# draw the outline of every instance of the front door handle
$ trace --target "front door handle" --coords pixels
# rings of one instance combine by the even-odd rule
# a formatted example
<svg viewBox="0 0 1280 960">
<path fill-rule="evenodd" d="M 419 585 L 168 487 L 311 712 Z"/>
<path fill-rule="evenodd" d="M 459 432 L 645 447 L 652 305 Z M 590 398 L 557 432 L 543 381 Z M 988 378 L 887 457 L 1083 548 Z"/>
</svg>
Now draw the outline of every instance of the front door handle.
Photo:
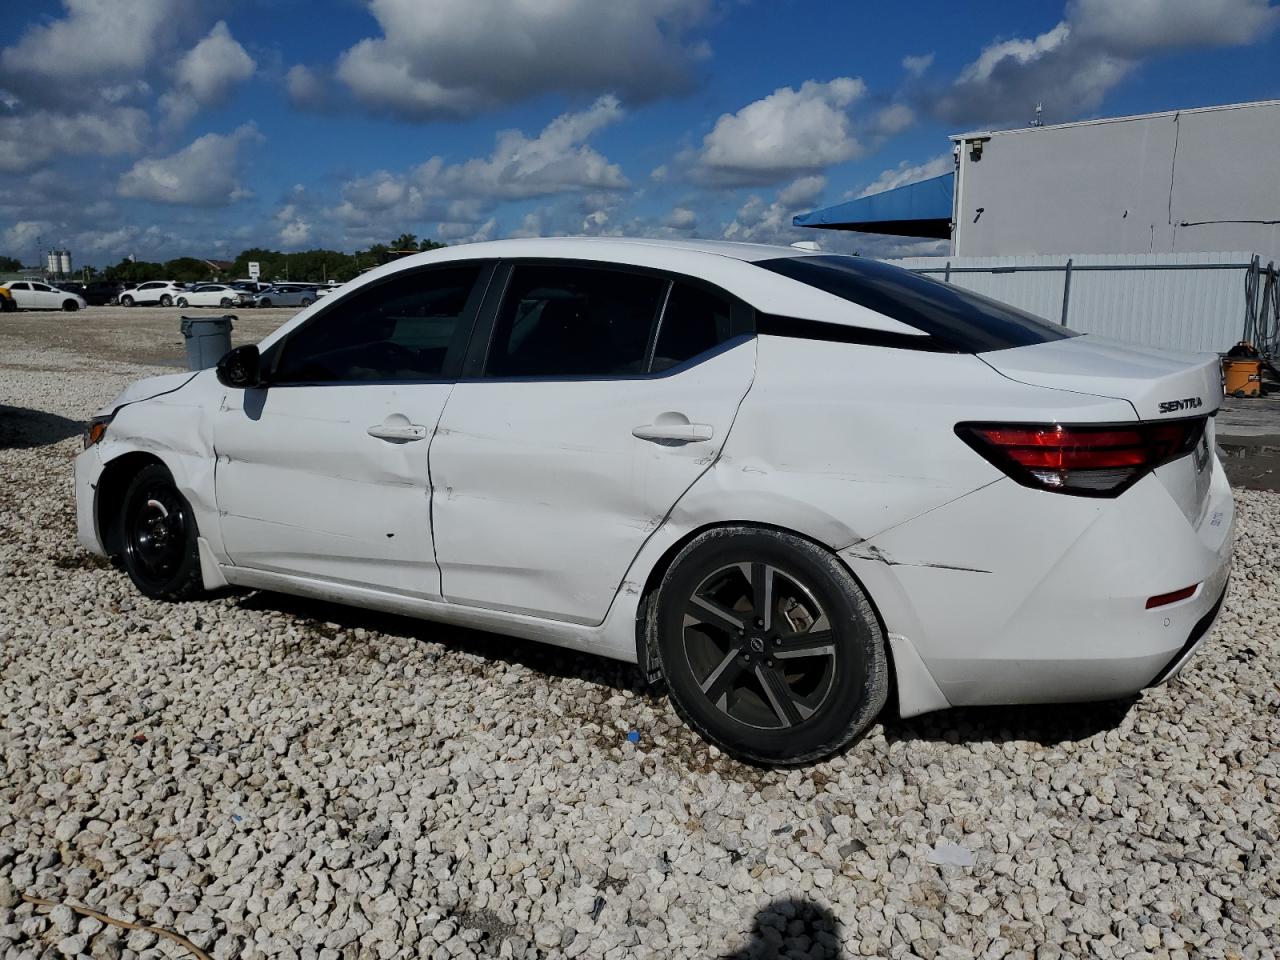
<svg viewBox="0 0 1280 960">
<path fill-rule="evenodd" d="M 709 441 L 713 436 L 713 427 L 708 424 L 684 422 L 662 422 L 634 427 L 632 431 L 634 437 L 653 442 L 671 444 L 682 444 Z"/>
<path fill-rule="evenodd" d="M 410 424 L 384 424 L 371 425 L 367 431 L 370 436 L 390 442 L 405 443 L 424 439 L 427 435 L 427 429 L 424 425 Z"/>
</svg>

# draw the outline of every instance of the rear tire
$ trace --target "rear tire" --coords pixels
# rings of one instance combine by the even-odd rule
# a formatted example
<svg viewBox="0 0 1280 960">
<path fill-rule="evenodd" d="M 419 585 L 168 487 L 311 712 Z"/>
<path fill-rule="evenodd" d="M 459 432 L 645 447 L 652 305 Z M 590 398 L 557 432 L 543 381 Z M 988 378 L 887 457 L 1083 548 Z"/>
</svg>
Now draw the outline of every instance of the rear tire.
<svg viewBox="0 0 1280 960">
<path fill-rule="evenodd" d="M 300 303 L 301 307 L 305 308 L 310 306 L 315 302 L 315 298 L 303 298 Z"/>
<path fill-rule="evenodd" d="M 773 529 L 737 526 L 713 529 L 692 540 L 672 562 L 647 609 L 647 638 L 656 648 L 673 704 L 686 723 L 703 737 L 737 758 L 760 764 L 800 764 L 823 758 L 845 747 L 867 729 L 886 702 L 889 680 L 884 636 L 872 606 L 855 579 L 830 551 L 798 536 Z"/>
<path fill-rule="evenodd" d="M 118 518 L 123 567 L 141 593 L 153 599 L 179 601 L 197 598 L 204 593 L 197 541 L 198 529 L 190 505 L 177 488 L 168 470 L 160 464 L 152 463 L 142 468 L 129 484 L 122 501 Z"/>
<path fill-rule="evenodd" d="M 166 294 L 161 296 L 159 303 L 163 307 L 171 307 L 173 304 L 173 299 L 170 295 Z"/>
</svg>

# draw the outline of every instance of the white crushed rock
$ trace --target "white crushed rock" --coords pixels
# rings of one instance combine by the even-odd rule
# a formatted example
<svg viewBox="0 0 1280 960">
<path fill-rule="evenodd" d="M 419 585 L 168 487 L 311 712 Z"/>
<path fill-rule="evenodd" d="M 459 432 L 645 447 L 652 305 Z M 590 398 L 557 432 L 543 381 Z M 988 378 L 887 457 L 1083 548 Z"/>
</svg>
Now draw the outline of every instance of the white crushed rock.
<svg viewBox="0 0 1280 960">
<path fill-rule="evenodd" d="M 677 958 L 734 957 L 1272 957 L 1280 940 L 1280 720 L 1280 495 L 1239 492 L 1239 562 L 1222 622 L 1182 677 L 1127 709 L 1113 705 L 954 712 L 880 725 L 842 757 L 798 771 L 764 772 L 730 762 L 686 732 L 666 703 L 642 691 L 632 668 L 508 639 L 269 595 L 241 595 L 171 607 L 142 598 L 120 572 L 92 561 L 74 542 L 70 461 L 80 442 L 66 431 L 145 369 L 113 366 L 96 374 L 68 354 L 8 354 L 0 363 L 0 403 L 54 415 L 37 419 L 0 407 L 0 520 L 0 957 L 179 957 L 187 954 L 171 941 L 20 902 L 22 892 L 176 929 L 216 958 L 535 957 Z M 13 447 L 13 423 L 55 442 Z"/>
</svg>

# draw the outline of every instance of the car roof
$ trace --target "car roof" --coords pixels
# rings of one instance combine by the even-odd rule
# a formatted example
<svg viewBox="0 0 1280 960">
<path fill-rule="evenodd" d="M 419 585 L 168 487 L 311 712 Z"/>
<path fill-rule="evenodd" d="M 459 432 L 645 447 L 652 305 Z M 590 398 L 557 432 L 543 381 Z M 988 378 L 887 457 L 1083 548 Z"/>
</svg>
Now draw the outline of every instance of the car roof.
<svg viewBox="0 0 1280 960">
<path fill-rule="evenodd" d="M 364 286 L 408 269 L 474 260 L 525 259 L 577 260 L 653 269 L 698 278 L 721 288 L 764 313 L 920 337 L 923 332 L 904 323 L 800 281 L 754 266 L 761 261 L 822 255 L 820 251 L 782 246 L 728 241 L 582 237 L 506 239 L 448 246 L 400 258 L 363 273 L 342 286 L 344 297 Z M 267 348 L 311 315 L 314 304 L 264 338 L 261 347 Z"/>
</svg>

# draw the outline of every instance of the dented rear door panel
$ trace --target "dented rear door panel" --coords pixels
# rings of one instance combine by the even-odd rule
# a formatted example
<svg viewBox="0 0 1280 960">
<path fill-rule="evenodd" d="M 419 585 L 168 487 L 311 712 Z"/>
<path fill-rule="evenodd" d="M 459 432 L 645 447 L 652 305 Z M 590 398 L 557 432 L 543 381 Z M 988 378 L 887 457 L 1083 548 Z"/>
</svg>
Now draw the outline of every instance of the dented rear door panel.
<svg viewBox="0 0 1280 960">
<path fill-rule="evenodd" d="M 708 358 L 660 375 L 616 379 L 484 380 L 460 382 L 450 398 L 431 449 L 434 530 L 445 598 L 454 602 L 581 623 L 600 624 L 632 560 L 681 497 L 716 459 L 752 380 L 755 362 L 755 340 L 745 339 Z M 709 427 L 710 439 L 688 442 L 636 437 L 637 427 L 679 428 L 681 420 Z"/>
</svg>

